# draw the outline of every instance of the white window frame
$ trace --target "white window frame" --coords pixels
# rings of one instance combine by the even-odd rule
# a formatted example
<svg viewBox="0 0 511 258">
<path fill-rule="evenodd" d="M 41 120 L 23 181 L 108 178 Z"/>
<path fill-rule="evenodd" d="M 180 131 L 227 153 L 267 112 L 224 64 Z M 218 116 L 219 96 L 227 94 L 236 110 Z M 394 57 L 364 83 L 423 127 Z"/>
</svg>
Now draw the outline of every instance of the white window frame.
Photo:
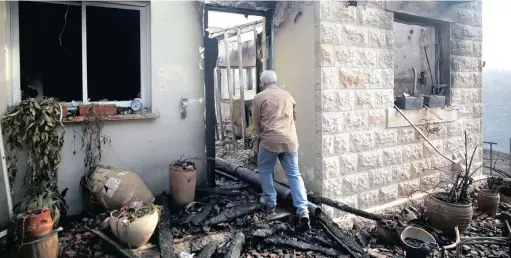
<svg viewBox="0 0 511 258">
<path fill-rule="evenodd" d="M 79 2 L 49 1 L 43 1 L 47 3 L 81 6 L 82 56 L 82 99 L 74 101 L 80 101 L 84 104 L 94 103 L 99 104 L 115 104 L 119 107 L 130 107 L 132 100 L 100 102 L 88 100 L 87 75 L 87 55 L 86 10 L 87 6 L 122 9 L 136 10 L 140 11 L 140 83 L 141 87 L 140 92 L 145 107 L 150 107 L 150 86 L 149 67 L 150 63 L 149 54 L 150 39 L 149 34 L 150 28 L 149 7 L 147 3 L 141 2 L 91 2 L 87 1 Z M 7 1 L 8 15 L 7 21 L 8 25 L 7 55 L 8 61 L 8 74 L 11 75 L 8 83 L 10 88 L 9 106 L 21 101 L 21 82 L 19 38 L 19 10 L 18 1 Z"/>
</svg>

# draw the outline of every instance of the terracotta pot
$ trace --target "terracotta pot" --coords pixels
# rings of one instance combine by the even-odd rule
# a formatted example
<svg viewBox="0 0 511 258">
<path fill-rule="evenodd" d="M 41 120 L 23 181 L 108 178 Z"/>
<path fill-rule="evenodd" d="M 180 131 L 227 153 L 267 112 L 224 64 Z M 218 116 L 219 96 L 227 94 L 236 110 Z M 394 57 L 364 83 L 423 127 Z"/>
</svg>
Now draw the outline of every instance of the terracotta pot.
<svg viewBox="0 0 511 258">
<path fill-rule="evenodd" d="M 495 217 L 497 212 L 498 207 L 500 202 L 500 197 L 499 193 L 496 193 L 496 192 L 489 189 L 481 189 L 478 194 L 477 201 L 478 199 L 478 209 L 490 216 Z"/>
<path fill-rule="evenodd" d="M 133 202 L 138 201 L 145 203 L 152 203 L 154 199 L 152 192 L 147 187 L 139 176 L 135 173 L 131 171 L 123 169 L 118 169 L 111 167 L 100 165 L 98 165 L 91 174 L 92 192 L 97 201 L 101 203 L 106 210 L 111 211 L 116 210 L 128 205 Z"/>
<path fill-rule="evenodd" d="M 462 205 L 456 204 L 450 204 L 439 199 L 434 195 L 430 195 L 425 201 L 425 205 L 427 210 L 426 215 L 430 222 L 432 226 L 447 233 L 454 234 L 454 229 L 457 225 L 460 234 L 464 232 L 468 227 L 472 219 L 473 210 L 471 204 Z"/>
<path fill-rule="evenodd" d="M 62 109 L 62 118 L 66 118 L 68 115 L 68 105 L 63 103 L 64 104 L 60 104 Z"/>
<path fill-rule="evenodd" d="M 170 165 L 169 169 L 170 177 L 170 193 L 175 205 L 179 208 L 183 207 L 194 200 L 195 195 L 196 181 L 196 170 L 191 166 L 184 167 L 182 166 L 176 166 Z"/>
<path fill-rule="evenodd" d="M 80 116 L 84 116 L 88 114 L 89 110 L 93 107 L 99 109 L 98 112 L 101 113 L 105 115 L 115 115 L 117 112 L 117 106 L 114 104 L 103 104 L 99 105 L 80 105 L 78 106 L 79 110 L 79 114 Z"/>
<path fill-rule="evenodd" d="M 136 219 L 130 223 L 127 219 L 123 218 L 119 219 L 115 216 L 116 211 L 110 213 L 110 227 L 113 233 L 120 241 L 133 248 L 138 248 L 144 245 L 148 242 L 156 228 L 157 224 L 159 220 L 159 215 L 155 209 L 152 213 Z"/>
<path fill-rule="evenodd" d="M 31 238 L 41 237 L 49 233 L 52 229 L 54 224 L 52 219 L 51 212 L 48 208 L 43 208 L 41 209 L 33 210 L 29 211 L 19 219 L 20 228 L 23 232 L 24 236 Z"/>
</svg>

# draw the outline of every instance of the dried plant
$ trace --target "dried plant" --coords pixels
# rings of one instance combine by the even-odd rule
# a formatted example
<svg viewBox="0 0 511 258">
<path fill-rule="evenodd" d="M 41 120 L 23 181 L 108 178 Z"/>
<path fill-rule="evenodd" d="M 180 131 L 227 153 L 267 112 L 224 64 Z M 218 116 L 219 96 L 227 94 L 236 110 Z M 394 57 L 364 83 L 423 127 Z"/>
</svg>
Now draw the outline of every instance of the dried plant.
<svg viewBox="0 0 511 258">
<path fill-rule="evenodd" d="M 193 161 L 192 163 L 193 158 L 187 159 L 185 157 L 184 159 L 182 155 L 179 159 L 171 163 L 170 166 L 175 167 L 181 167 L 185 168 L 192 165 L 193 169 L 196 169 L 196 165 Z"/>
<path fill-rule="evenodd" d="M 449 188 L 445 192 L 436 194 L 436 196 L 444 201 L 448 203 L 457 204 L 469 204 L 470 200 L 468 192 L 468 188 L 474 181 L 472 177 L 482 166 L 481 165 L 473 170 L 473 163 L 476 152 L 478 147 L 476 146 L 469 157 L 468 144 L 468 137 L 465 131 L 465 148 L 463 156 L 464 165 L 460 164 L 458 171 L 454 171 L 453 181 L 449 184 Z"/>
<path fill-rule="evenodd" d="M 84 118 L 84 123 L 82 127 L 82 150 L 85 152 L 84 165 L 87 170 L 87 175 L 91 175 L 90 174 L 102 160 L 102 146 L 112 143 L 110 137 L 106 136 L 102 133 L 104 126 L 104 113 L 100 112 L 99 106 L 95 104 L 91 104 L 87 106 L 88 111 Z"/>
<path fill-rule="evenodd" d="M 95 210 L 97 202 L 92 194 L 92 188 L 93 184 L 90 178 L 94 170 L 101 162 L 103 155 L 103 146 L 111 144 L 111 138 L 103 134 L 104 122 L 105 116 L 103 112 L 101 112 L 97 104 L 91 104 L 87 106 L 87 112 L 84 118 L 84 123 L 82 127 L 82 133 L 81 137 L 82 145 L 82 150 L 85 154 L 84 161 L 84 166 L 86 169 L 86 173 L 81 179 L 80 183 L 82 188 L 83 199 L 86 207 L 90 210 Z"/>
</svg>

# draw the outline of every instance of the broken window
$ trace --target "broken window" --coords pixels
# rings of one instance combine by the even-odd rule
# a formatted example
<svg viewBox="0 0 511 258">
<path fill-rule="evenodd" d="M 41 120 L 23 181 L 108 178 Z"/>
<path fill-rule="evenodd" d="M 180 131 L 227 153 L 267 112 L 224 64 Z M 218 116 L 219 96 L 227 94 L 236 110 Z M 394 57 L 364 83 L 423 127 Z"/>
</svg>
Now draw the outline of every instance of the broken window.
<svg viewBox="0 0 511 258">
<path fill-rule="evenodd" d="M 11 43 L 13 48 L 19 44 L 19 76 L 13 78 L 20 78 L 20 82 L 13 82 L 13 96 L 10 100 L 14 103 L 22 97 L 54 97 L 66 102 L 74 101 L 93 102 L 113 102 L 120 106 L 128 106 L 133 98 L 141 97 L 147 102 L 148 91 L 147 78 L 147 37 L 146 6 L 120 4 L 79 2 L 66 2 L 51 3 L 19 1 L 11 4 L 10 20 L 13 38 Z M 16 54 L 13 52 L 13 61 L 16 62 Z"/>
<path fill-rule="evenodd" d="M 422 108 L 423 105 L 433 107 L 443 106 L 448 103 L 446 97 L 450 88 L 449 61 L 448 51 L 441 51 L 446 47 L 444 38 L 442 37 L 447 27 L 424 19 L 419 20 L 412 17 L 402 17 L 396 13 L 393 29 L 394 31 L 394 97 L 398 99 L 406 96 L 417 97 L 424 101 L 424 105 L 418 104 L 416 108 Z M 415 104 L 421 101 L 414 101 Z"/>
</svg>

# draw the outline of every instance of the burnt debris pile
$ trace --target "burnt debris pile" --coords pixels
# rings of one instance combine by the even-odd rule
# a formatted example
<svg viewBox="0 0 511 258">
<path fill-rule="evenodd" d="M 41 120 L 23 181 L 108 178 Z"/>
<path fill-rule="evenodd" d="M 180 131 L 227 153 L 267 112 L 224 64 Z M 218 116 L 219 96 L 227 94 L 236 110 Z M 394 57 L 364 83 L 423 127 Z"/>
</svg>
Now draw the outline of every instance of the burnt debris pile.
<svg viewBox="0 0 511 258">
<path fill-rule="evenodd" d="M 359 243 L 353 238 L 343 232 L 327 217 L 312 218 L 312 231 L 304 233 L 295 231 L 294 215 L 286 209 L 278 208 L 274 214 L 268 215 L 264 213 L 260 201 L 261 194 L 248 185 L 232 179 L 220 177 L 217 181 L 217 187 L 213 190 L 199 191 L 196 200 L 177 214 L 173 214 L 170 218 L 175 254 L 194 254 L 198 257 L 338 257 L 354 255 L 358 257 L 367 257 Z"/>
</svg>

